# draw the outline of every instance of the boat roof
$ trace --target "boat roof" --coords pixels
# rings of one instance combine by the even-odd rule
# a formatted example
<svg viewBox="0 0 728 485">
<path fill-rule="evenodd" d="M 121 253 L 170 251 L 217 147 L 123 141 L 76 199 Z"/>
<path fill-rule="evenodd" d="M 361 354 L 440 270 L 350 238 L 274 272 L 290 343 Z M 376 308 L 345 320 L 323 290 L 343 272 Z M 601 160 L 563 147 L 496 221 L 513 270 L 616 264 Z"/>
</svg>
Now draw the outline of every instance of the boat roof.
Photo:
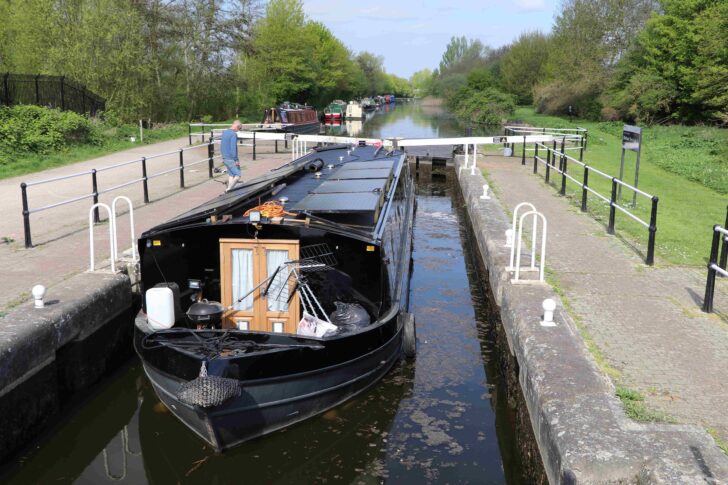
<svg viewBox="0 0 728 485">
<path fill-rule="evenodd" d="M 389 199 L 388 195 L 393 189 L 405 158 L 399 151 L 389 151 L 372 145 L 354 146 L 346 144 L 320 147 L 300 158 L 239 185 L 232 191 L 221 195 L 195 208 L 149 230 L 145 236 L 192 224 L 209 222 L 212 216 L 232 215 L 226 223 L 249 223 L 249 219 L 243 215 L 246 210 L 264 202 L 285 200 L 285 210 L 302 218 L 323 219 L 342 228 L 352 227 L 370 234 L 374 234 L 380 214 Z M 306 169 L 308 164 L 319 161 L 324 166 L 314 173 Z"/>
</svg>

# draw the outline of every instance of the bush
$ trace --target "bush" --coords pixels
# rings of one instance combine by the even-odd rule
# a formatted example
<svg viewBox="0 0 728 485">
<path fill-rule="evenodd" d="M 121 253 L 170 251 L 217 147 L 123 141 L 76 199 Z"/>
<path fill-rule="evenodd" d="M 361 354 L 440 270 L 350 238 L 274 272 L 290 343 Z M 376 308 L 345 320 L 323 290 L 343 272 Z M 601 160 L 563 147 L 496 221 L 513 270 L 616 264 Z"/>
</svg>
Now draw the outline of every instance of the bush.
<svg viewBox="0 0 728 485">
<path fill-rule="evenodd" d="M 510 115 L 514 113 L 516 106 L 515 98 L 511 95 L 498 90 L 494 88 L 489 88 L 482 90 L 475 90 L 466 88 L 458 92 L 453 103 L 456 116 L 467 122 L 491 125 L 498 125 L 504 123 Z"/>
<path fill-rule="evenodd" d="M 553 81 L 549 83 L 535 86 L 533 92 L 534 106 L 538 113 L 557 115 L 567 115 L 569 106 L 573 107 L 577 116 L 583 118 L 597 120 L 601 115 L 602 105 L 599 100 L 602 89 L 600 83 L 586 79 L 582 79 L 574 82 L 560 81 Z"/>
<path fill-rule="evenodd" d="M 73 112 L 28 105 L 21 105 L 10 107 L 0 107 L 0 151 L 11 153 L 26 152 L 44 154 L 64 149 L 71 145 L 88 144 L 96 144 L 100 141 L 97 131 L 92 123 L 88 118 Z"/>
</svg>

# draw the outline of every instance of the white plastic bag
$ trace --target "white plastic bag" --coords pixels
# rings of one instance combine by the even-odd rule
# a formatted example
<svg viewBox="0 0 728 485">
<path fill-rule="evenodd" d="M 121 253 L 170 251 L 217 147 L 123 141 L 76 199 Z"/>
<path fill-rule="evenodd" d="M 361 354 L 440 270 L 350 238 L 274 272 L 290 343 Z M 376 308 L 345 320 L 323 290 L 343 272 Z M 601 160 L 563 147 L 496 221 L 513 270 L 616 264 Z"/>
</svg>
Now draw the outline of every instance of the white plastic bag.
<svg viewBox="0 0 728 485">
<path fill-rule="evenodd" d="M 322 337 L 328 330 L 337 330 L 337 326 L 317 318 L 303 311 L 303 316 L 298 325 L 297 331 L 297 335 L 311 337 Z"/>
</svg>

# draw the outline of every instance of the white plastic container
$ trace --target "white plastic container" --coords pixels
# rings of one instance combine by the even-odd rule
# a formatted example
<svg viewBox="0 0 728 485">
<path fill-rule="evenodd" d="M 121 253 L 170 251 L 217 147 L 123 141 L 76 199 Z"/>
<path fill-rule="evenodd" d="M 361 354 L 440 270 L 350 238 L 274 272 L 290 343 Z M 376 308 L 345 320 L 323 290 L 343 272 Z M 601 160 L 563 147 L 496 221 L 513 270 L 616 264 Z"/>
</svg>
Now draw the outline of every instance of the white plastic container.
<svg viewBox="0 0 728 485">
<path fill-rule="evenodd" d="M 173 290 L 169 288 L 160 287 L 158 288 L 152 288 L 146 291 L 145 295 L 147 314 L 148 326 L 154 330 L 159 330 L 168 329 L 174 326 L 175 321 L 174 302 Z"/>
</svg>

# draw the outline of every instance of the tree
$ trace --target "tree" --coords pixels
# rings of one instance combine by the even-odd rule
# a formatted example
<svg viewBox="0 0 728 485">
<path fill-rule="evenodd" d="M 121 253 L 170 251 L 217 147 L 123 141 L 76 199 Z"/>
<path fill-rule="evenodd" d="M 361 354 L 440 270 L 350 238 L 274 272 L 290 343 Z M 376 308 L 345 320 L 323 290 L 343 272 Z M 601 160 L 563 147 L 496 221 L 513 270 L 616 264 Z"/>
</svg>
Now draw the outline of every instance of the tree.
<svg viewBox="0 0 728 485">
<path fill-rule="evenodd" d="M 539 32 L 528 32 L 520 35 L 516 41 L 511 44 L 503 56 L 500 71 L 503 86 L 509 92 L 517 96 L 518 102 L 524 104 L 532 102 L 532 88 L 544 77 L 544 67 L 548 58 L 550 46 L 548 37 Z"/>
<path fill-rule="evenodd" d="M 412 88 L 414 96 L 420 97 L 425 96 L 431 93 L 433 78 L 433 72 L 429 69 L 425 68 L 412 74 L 409 81 Z"/>
</svg>

